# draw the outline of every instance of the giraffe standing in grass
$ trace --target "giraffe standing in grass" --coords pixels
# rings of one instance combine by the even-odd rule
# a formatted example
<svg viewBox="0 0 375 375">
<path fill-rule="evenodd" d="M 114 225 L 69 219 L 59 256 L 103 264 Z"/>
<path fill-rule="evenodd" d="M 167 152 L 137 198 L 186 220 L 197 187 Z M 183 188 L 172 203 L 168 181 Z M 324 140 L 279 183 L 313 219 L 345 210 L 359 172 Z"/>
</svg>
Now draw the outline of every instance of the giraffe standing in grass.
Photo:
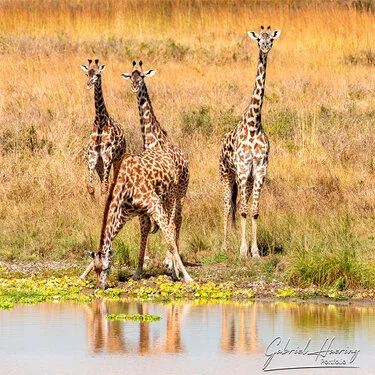
<svg viewBox="0 0 375 375">
<path fill-rule="evenodd" d="M 269 153 L 269 143 L 261 123 L 261 114 L 264 92 L 266 73 L 267 56 L 271 49 L 274 40 L 280 36 L 280 30 L 271 31 L 270 26 L 266 31 L 262 25 L 259 34 L 249 30 L 248 35 L 259 43 L 259 58 L 254 89 L 249 105 L 243 114 L 238 126 L 224 137 L 220 155 L 220 179 L 222 184 L 224 196 L 224 229 L 223 250 L 227 249 L 227 231 L 229 215 L 232 211 L 232 218 L 234 223 L 237 203 L 237 194 L 239 198 L 239 205 L 238 210 L 241 217 L 241 229 L 242 235 L 241 240 L 240 255 L 246 257 L 248 253 L 248 246 L 246 238 L 246 222 L 248 211 L 248 200 L 253 193 L 251 212 L 252 218 L 252 237 L 251 252 L 253 257 L 260 257 L 257 242 L 257 222 L 259 214 L 259 199 L 261 190 L 265 180 Z"/>
<path fill-rule="evenodd" d="M 97 287 L 103 290 L 111 267 L 111 258 L 113 254 L 112 245 L 115 238 L 126 222 L 137 216 L 141 217 L 141 242 L 138 266 L 133 279 L 137 279 L 142 271 L 147 237 L 151 227 L 151 217 L 161 230 L 169 252 L 171 256 L 172 274 L 177 279 L 181 270 L 185 282 L 191 282 L 192 278 L 188 274 L 180 258 L 175 238 L 174 228 L 169 224 L 169 212 L 164 203 L 173 197 L 177 176 L 173 160 L 170 156 L 161 150 L 151 149 L 146 149 L 142 154 L 138 155 L 125 154 L 119 169 L 116 174 L 114 182 L 110 188 L 106 203 L 103 219 L 100 241 L 97 253 L 91 253 L 93 260 L 81 277 L 85 277 L 94 267 L 97 279 Z"/>
<path fill-rule="evenodd" d="M 123 131 L 118 123 L 110 117 L 106 108 L 103 96 L 101 78 L 101 74 L 105 68 L 105 65 L 99 66 L 99 61 L 97 58 L 92 65 L 92 60 L 88 60 L 89 66 L 81 65 L 81 67 L 88 77 L 87 88 L 95 87 L 95 104 L 96 114 L 94 122 L 88 147 L 88 161 L 90 177 L 88 187 L 89 193 L 93 195 L 95 191 L 94 182 L 94 171 L 96 170 L 102 184 L 101 193 L 105 195 L 108 191 L 109 181 L 109 176 L 112 163 L 115 171 L 118 168 L 122 157 L 126 150 L 126 142 Z"/>
<path fill-rule="evenodd" d="M 167 134 L 161 127 L 155 116 L 144 79 L 152 76 L 157 72 L 153 70 L 142 71 L 142 61 L 139 62 L 139 69 L 136 68 L 136 62 L 133 60 L 133 69 L 131 73 L 123 73 L 122 78 L 131 80 L 131 90 L 137 94 L 137 98 L 140 121 L 144 150 L 151 149 L 161 150 L 172 162 L 176 175 L 176 184 L 172 185 L 173 192 L 165 203 L 169 217 L 169 222 L 175 233 L 176 242 L 178 247 L 179 238 L 182 221 L 182 209 L 188 186 L 189 176 L 188 162 L 181 149 L 169 141 Z M 171 268 L 171 259 L 168 253 L 164 263 Z M 141 218 L 141 225 L 146 223 L 150 218 Z M 148 248 L 148 235 L 147 237 L 147 246 Z"/>
</svg>

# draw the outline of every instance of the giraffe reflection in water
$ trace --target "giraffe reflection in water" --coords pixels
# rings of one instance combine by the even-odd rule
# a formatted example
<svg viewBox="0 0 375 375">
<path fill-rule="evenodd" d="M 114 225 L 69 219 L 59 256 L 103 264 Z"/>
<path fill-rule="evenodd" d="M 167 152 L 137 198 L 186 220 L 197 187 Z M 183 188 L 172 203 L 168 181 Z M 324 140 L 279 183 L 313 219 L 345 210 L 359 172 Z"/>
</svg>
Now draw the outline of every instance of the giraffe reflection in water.
<svg viewBox="0 0 375 375">
<path fill-rule="evenodd" d="M 257 322 L 256 316 L 258 312 L 255 305 L 251 304 L 222 304 L 222 325 L 221 348 L 224 352 L 246 353 L 253 354 L 264 352 L 263 348 L 259 346 Z"/>
<path fill-rule="evenodd" d="M 216 346 L 221 353 L 242 354 L 263 354 L 269 342 L 264 341 L 264 336 L 275 337 L 280 335 L 280 327 L 290 326 L 292 332 L 308 331 L 316 332 L 316 327 L 323 329 L 344 329 L 346 333 L 353 332 L 358 325 L 368 324 L 367 318 L 373 315 L 374 307 L 367 308 L 333 305 L 281 302 L 267 303 L 257 302 L 239 303 L 203 304 L 199 302 L 187 302 L 179 304 L 151 305 L 134 302 L 126 303 L 103 302 L 100 298 L 85 307 L 87 320 L 87 337 L 89 350 L 94 353 L 135 353 L 141 355 L 155 355 L 176 353 L 187 353 L 194 347 L 201 344 L 206 334 L 213 336 L 217 341 Z M 110 313 L 141 314 L 155 314 L 155 310 L 158 315 L 162 315 L 162 321 L 153 323 L 108 321 L 105 316 Z"/>
<path fill-rule="evenodd" d="M 225 304 L 213 306 L 209 304 L 205 305 L 198 303 L 168 304 L 163 307 L 164 311 L 161 328 L 154 323 L 108 321 L 105 316 L 110 313 L 140 314 L 145 315 L 150 313 L 150 305 L 139 303 L 117 305 L 105 302 L 101 299 L 97 299 L 91 304 L 85 306 L 87 319 L 87 334 L 89 351 L 96 353 L 104 352 L 111 353 L 135 353 L 142 354 L 181 353 L 185 351 L 184 340 L 191 339 L 182 336 L 183 323 L 190 326 L 191 324 L 200 326 L 206 323 L 199 321 L 205 316 L 210 316 L 213 308 L 217 310 L 215 314 L 217 318 L 212 324 L 221 326 L 220 347 L 222 351 L 230 353 L 245 353 L 249 354 L 260 353 L 264 350 L 259 344 L 257 321 L 257 316 L 263 308 L 254 304 Z"/>
<path fill-rule="evenodd" d="M 135 346 L 134 341 L 134 331 L 131 327 L 127 336 L 127 327 L 122 321 L 111 321 L 107 320 L 106 315 L 116 312 L 120 312 L 118 308 L 107 305 L 102 299 L 98 299 L 89 305 L 85 305 L 86 317 L 88 347 L 91 352 L 96 353 L 104 352 L 109 353 L 130 353 L 147 354 L 170 353 L 179 353 L 183 351 L 180 328 L 182 319 L 188 311 L 190 306 L 188 304 L 180 305 L 166 305 L 166 323 L 165 332 L 158 337 L 151 334 L 150 323 L 144 322 L 128 322 L 132 325 L 136 324 L 139 328 L 138 340 Z M 146 304 L 136 303 L 136 312 L 133 306 L 127 304 L 121 305 L 121 313 L 128 314 L 133 314 L 135 313 L 143 315 L 149 314 L 149 308 Z"/>
</svg>

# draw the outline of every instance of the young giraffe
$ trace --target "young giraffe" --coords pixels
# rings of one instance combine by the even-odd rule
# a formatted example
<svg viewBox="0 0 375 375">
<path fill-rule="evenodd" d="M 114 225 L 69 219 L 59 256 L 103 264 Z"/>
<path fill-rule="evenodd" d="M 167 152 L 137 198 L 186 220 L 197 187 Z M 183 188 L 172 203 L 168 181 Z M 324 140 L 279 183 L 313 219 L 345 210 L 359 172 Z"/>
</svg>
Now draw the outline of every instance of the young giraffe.
<svg viewBox="0 0 375 375">
<path fill-rule="evenodd" d="M 161 127 L 154 113 L 152 105 L 148 93 L 144 78 L 153 76 L 156 72 L 155 70 L 142 71 L 142 61 L 139 62 L 139 69 L 136 68 L 136 62 L 133 60 L 133 69 L 131 73 L 123 73 L 122 78 L 131 80 L 131 90 L 137 94 L 137 98 L 144 149 L 155 149 L 163 151 L 173 162 L 177 177 L 177 182 L 173 187 L 173 191 L 166 203 L 169 216 L 170 225 L 174 228 L 176 241 L 178 248 L 179 237 L 182 220 L 182 212 L 183 202 L 187 191 L 189 179 L 188 161 L 180 148 L 173 144 L 168 139 L 167 134 Z M 168 253 L 164 263 L 171 268 L 172 264 Z"/>
<path fill-rule="evenodd" d="M 272 47 L 274 39 L 280 37 L 280 30 L 271 31 L 270 25 L 266 32 L 262 26 L 259 34 L 252 31 L 247 32 L 251 39 L 258 40 L 259 52 L 259 58 L 254 89 L 250 103 L 243 115 L 237 127 L 226 135 L 221 148 L 220 161 L 220 178 L 224 193 L 224 232 L 223 249 L 226 250 L 227 244 L 227 226 L 229 213 L 232 212 L 232 218 L 234 223 L 235 217 L 237 194 L 239 194 L 239 211 L 241 218 L 242 239 L 241 241 L 240 256 L 248 256 L 248 247 L 246 239 L 246 221 L 248 210 L 248 203 L 249 197 L 253 192 L 252 210 L 252 237 L 251 252 L 253 257 L 259 257 L 259 252 L 257 244 L 257 221 L 259 214 L 259 197 L 265 179 L 268 162 L 269 148 L 269 143 L 261 123 L 261 114 L 264 92 L 266 73 L 267 56 Z"/>
<path fill-rule="evenodd" d="M 110 117 L 106 108 L 102 92 L 101 75 L 105 68 L 105 65 L 99 66 L 99 61 L 97 58 L 92 66 L 92 60 L 88 60 L 89 65 L 80 65 L 88 77 L 87 90 L 95 86 L 95 104 L 96 114 L 89 143 L 88 148 L 88 160 L 90 177 L 88 187 L 89 194 L 94 194 L 95 190 L 94 183 L 94 171 L 96 170 L 99 176 L 102 186 L 101 193 L 105 195 L 108 191 L 110 170 L 112 163 L 114 169 L 118 168 L 122 157 L 126 150 L 126 141 L 120 125 Z"/>
<path fill-rule="evenodd" d="M 98 289 L 103 289 L 111 267 L 111 258 L 113 254 L 112 245 L 113 241 L 126 222 L 136 216 L 140 216 L 141 224 L 141 241 L 138 266 L 133 278 L 137 279 L 142 271 L 147 238 L 151 228 L 151 217 L 161 230 L 168 249 L 171 255 L 173 275 L 178 278 L 181 270 L 185 282 L 191 282 L 192 279 L 187 272 L 179 256 L 173 228 L 169 223 L 168 212 L 165 208 L 164 202 L 170 198 L 177 178 L 173 161 L 165 152 L 154 149 L 146 149 L 142 154 L 138 155 L 125 154 L 120 167 L 110 188 L 106 203 L 103 219 L 101 235 L 99 246 L 97 253 L 91 253 L 93 260 L 81 277 L 83 278 L 94 268 L 96 273 Z"/>
</svg>

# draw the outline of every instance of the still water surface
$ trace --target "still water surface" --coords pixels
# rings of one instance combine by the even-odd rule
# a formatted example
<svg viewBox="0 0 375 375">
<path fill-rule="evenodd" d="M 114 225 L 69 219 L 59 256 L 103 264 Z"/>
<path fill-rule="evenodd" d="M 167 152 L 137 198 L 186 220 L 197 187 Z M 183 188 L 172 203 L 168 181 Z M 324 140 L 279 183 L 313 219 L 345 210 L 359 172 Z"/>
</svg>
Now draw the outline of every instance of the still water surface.
<svg viewBox="0 0 375 375">
<path fill-rule="evenodd" d="M 375 374 L 375 312 L 373 307 L 361 307 L 305 303 L 261 302 L 221 304 L 182 303 L 178 304 L 146 304 L 134 302 L 111 302 L 98 299 L 89 305 L 69 303 L 52 303 L 29 306 L 20 305 L 11 311 L 0 310 L 0 374 L 24 375 L 43 374 L 156 374 L 180 375 L 211 374 L 338 374 L 342 375 Z M 146 314 L 160 315 L 162 319 L 158 322 L 149 323 L 109 321 L 104 317 L 109 313 Z"/>
</svg>

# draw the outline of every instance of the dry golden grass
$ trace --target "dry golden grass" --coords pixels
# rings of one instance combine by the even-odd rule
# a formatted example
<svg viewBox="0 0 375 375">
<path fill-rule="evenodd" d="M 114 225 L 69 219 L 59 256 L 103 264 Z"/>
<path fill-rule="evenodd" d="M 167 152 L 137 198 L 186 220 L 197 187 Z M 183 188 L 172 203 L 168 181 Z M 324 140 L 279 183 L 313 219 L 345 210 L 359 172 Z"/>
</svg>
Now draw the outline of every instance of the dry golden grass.
<svg viewBox="0 0 375 375">
<path fill-rule="evenodd" d="M 272 144 L 268 180 L 261 197 L 260 241 L 263 249 L 271 253 L 279 251 L 296 256 L 302 251 L 316 251 L 317 247 L 327 252 L 340 248 L 357 246 L 366 259 L 373 259 L 375 162 L 375 138 L 373 128 L 375 116 L 374 44 L 375 14 L 358 9 L 349 2 L 275 2 L 202 0 L 158 1 L 49 0 L 41 1 L 0 1 L 0 53 L 2 62 L 0 72 L 0 178 L 1 256 L 10 259 L 82 257 L 85 250 L 96 247 L 101 222 L 102 202 L 98 199 L 91 201 L 86 193 L 87 173 L 86 148 L 94 111 L 93 92 L 85 89 L 86 78 L 78 66 L 91 58 L 98 58 L 108 67 L 103 74 L 103 91 L 109 113 L 122 124 L 126 132 L 130 151 L 137 152 L 142 148 L 136 100 L 120 74 L 131 70 L 131 60 L 143 59 L 145 68 L 157 69 L 157 74 L 147 82 L 156 115 L 171 137 L 189 154 L 191 165 L 191 182 L 185 207 L 181 248 L 187 259 L 196 260 L 219 253 L 222 233 L 221 196 L 218 175 L 218 157 L 221 138 L 225 131 L 234 127 L 250 99 L 254 82 L 258 50 L 255 42 L 247 37 L 246 30 L 257 30 L 261 24 L 282 30 L 280 39 L 276 40 L 269 58 L 263 117 L 264 126 Z M 119 237 L 120 248 L 132 259 L 136 258 L 138 243 L 138 223 L 126 225 Z M 355 238 L 327 250 L 326 243 L 339 236 L 335 230 L 347 214 L 351 223 L 347 228 Z M 232 250 L 227 256 L 234 259 L 238 249 L 238 232 L 231 231 Z M 162 241 L 156 236 L 152 246 L 162 248 Z"/>
</svg>

